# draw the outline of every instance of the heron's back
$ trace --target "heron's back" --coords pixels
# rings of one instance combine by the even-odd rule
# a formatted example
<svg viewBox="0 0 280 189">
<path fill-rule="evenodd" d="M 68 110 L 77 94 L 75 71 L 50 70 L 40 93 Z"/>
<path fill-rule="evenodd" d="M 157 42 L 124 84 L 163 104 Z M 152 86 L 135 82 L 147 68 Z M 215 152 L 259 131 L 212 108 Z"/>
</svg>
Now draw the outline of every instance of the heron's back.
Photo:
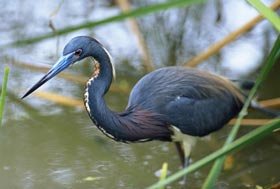
<svg viewBox="0 0 280 189">
<path fill-rule="evenodd" d="M 194 69 L 179 67 L 166 67 L 152 72 L 144 76 L 134 87 L 131 92 L 127 109 L 132 109 L 136 107 L 160 114 L 165 117 L 168 124 L 176 126 L 178 128 L 184 133 L 197 136 L 202 136 L 207 134 L 220 128 L 239 112 L 242 106 L 244 98 L 237 88 L 228 80 L 216 75 Z"/>
</svg>

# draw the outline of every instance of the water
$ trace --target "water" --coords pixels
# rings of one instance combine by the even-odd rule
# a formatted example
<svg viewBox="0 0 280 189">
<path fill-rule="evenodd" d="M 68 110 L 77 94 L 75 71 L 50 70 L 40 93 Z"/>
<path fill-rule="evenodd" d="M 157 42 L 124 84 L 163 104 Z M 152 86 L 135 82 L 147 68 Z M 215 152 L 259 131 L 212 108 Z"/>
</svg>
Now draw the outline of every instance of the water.
<svg viewBox="0 0 280 189">
<path fill-rule="evenodd" d="M 115 188 L 144 188 L 156 182 L 158 178 L 154 175 L 164 162 L 168 163 L 170 174 L 175 173 L 180 167 L 180 162 L 172 143 L 153 142 L 137 144 L 125 144 L 112 141 L 95 128 L 84 109 L 64 106 L 33 96 L 31 96 L 24 100 L 19 99 L 26 90 L 44 74 L 14 65 L 14 60 L 35 65 L 45 66 L 56 61 L 64 45 L 72 36 L 85 34 L 90 35 L 94 32 L 98 39 L 105 43 L 115 59 L 117 70 L 117 79 L 115 83 L 119 86 L 127 86 L 128 90 L 124 93 L 111 91 L 105 98 L 112 109 L 119 111 L 123 110 L 126 105 L 129 91 L 142 74 L 140 69 L 141 59 L 135 39 L 131 33 L 126 31 L 124 23 L 117 23 L 87 31 L 81 31 L 55 39 L 44 41 L 34 45 L 15 49 L 9 48 L 2 51 L 0 55 L 0 76 L 2 76 L 4 65 L 11 66 L 11 73 L 9 79 L 9 91 L 3 126 L 0 130 L 0 188 L 102 188 L 106 189 Z M 101 1 L 96 4 L 85 0 L 80 3 L 63 2 L 63 7 L 55 17 L 50 16 L 59 4 L 55 1 L 32 4 L 32 1 L 15 1 L 7 3 L 0 0 L 0 4 L 3 8 L 0 19 L 2 24 L 0 34 L 5 37 L 1 44 L 26 36 L 34 36 L 51 30 L 47 27 L 48 20 L 53 19 L 56 25 L 60 27 L 76 24 L 88 19 L 102 18 L 104 13 L 108 16 L 119 12 L 115 5 L 111 7 Z M 232 168 L 223 172 L 217 184 L 217 188 L 253 188 L 257 185 L 266 186 L 279 182 L 280 148 L 279 133 L 275 133 L 260 142 L 232 155 Z M 192 154 L 192 162 L 196 161 L 221 147 L 232 127 L 226 126 L 220 131 L 198 141 Z M 59 78 L 55 78 L 44 86 L 41 90 L 54 92 L 61 95 L 82 99 L 84 86 L 79 83 Z M 262 99 L 280 96 L 279 85 L 279 64 L 273 71 L 260 93 Z M 249 69 L 238 71 L 229 71 L 222 66 L 217 69 L 210 64 L 200 67 L 230 76 L 255 78 L 255 73 Z M 209 171 L 210 165 L 188 176 L 188 188 L 199 188 L 202 184 Z M 86 76 L 90 74 L 91 70 L 89 61 L 71 68 L 70 72 Z M 243 40 L 224 50 L 221 56 L 225 65 L 230 58 L 228 54 Z M 210 45 L 202 38 L 192 41 L 187 34 L 188 46 L 204 44 L 198 47 Z M 240 136 L 249 132 L 255 127 L 241 127 Z M 210 42 L 219 37 L 212 34 L 220 30 L 212 26 L 207 26 L 214 30 L 210 36 Z M 185 59 L 192 54 L 190 49 L 177 60 Z M 258 54 L 258 60 L 252 59 L 255 64 L 252 69 L 258 66 L 261 60 Z M 161 45 L 149 41 L 149 45 L 153 47 L 166 47 Z M 154 54 L 161 50 L 161 55 L 169 49 L 153 49 Z M 163 57 L 153 55 L 153 59 L 160 62 Z M 177 182 L 172 185 L 172 188 L 182 188 Z M 147 20 L 142 17 L 143 27 L 148 25 Z M 249 43 L 253 39 L 247 36 L 245 42 Z M 165 34 L 156 39 L 162 42 Z M 208 62 L 219 61 L 218 56 Z M 269 39 L 276 37 L 269 29 L 271 35 Z M 206 10 L 211 9 L 211 2 Z M 256 32 L 263 31 L 258 27 Z M 242 75 L 250 72 L 250 76 Z M 258 42 L 263 41 L 259 36 Z M 257 49 L 261 52 L 262 46 Z M 210 18 L 215 17 L 211 14 Z"/>
<path fill-rule="evenodd" d="M 161 167 L 163 162 L 167 162 L 170 170 L 173 173 L 179 169 L 179 160 L 173 145 L 169 143 L 154 142 L 139 144 L 127 144 L 117 143 L 105 137 L 95 128 L 86 115 L 85 111 L 77 111 L 70 108 L 62 108 L 62 112 L 56 115 L 47 116 L 41 115 L 23 118 L 19 120 L 14 120 L 11 115 L 7 115 L 10 119 L 5 124 L 0 133 L 0 147 L 1 153 L 0 170 L 1 188 L 143 188 L 158 180 L 153 174 Z M 265 185 L 269 185 L 278 181 L 279 161 L 280 140 L 278 134 L 275 134 L 262 141 L 233 155 L 234 160 L 233 169 L 224 171 L 219 181 L 219 185 L 226 185 L 226 188 L 243 188 L 246 186 Z M 198 142 L 193 152 L 193 161 L 196 161 L 220 147 L 229 131 L 230 127 L 226 127 L 220 132 Z M 189 175 L 190 188 L 198 188 L 203 181 L 207 173 L 208 167 Z M 240 132 L 244 134 L 252 129 L 243 127 Z"/>
</svg>

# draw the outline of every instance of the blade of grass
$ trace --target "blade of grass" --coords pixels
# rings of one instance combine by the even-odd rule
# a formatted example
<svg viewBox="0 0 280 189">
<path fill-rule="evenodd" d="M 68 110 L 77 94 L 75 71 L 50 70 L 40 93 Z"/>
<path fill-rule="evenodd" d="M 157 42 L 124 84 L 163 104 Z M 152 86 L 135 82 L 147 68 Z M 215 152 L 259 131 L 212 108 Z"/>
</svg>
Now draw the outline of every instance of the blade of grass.
<svg viewBox="0 0 280 189">
<path fill-rule="evenodd" d="M 8 77 L 10 69 L 7 67 L 5 67 L 4 72 L 3 80 L 2 82 L 2 86 L 0 100 L 0 128 L 2 124 L 2 120 L 4 111 L 5 103 L 7 88 Z"/>
<path fill-rule="evenodd" d="M 55 33 L 49 33 L 45 34 L 32 38 L 25 39 L 16 41 L 6 45 L 3 47 L 12 46 L 20 46 L 34 43 L 56 36 L 58 36 L 73 32 L 82 29 L 90 28 L 106 24 L 123 20 L 132 17 L 137 17 L 149 14 L 150 13 L 168 9 L 174 7 L 183 7 L 188 6 L 195 3 L 201 3 L 205 1 L 206 0 L 169 0 L 169 1 L 144 7 L 139 8 L 128 12 L 124 12 L 115 16 L 96 21 L 92 21 L 73 26 L 63 28 L 58 30 L 57 29 Z"/>
<path fill-rule="evenodd" d="M 224 148 L 222 148 L 214 152 L 202 159 L 192 164 L 186 168 L 181 170 L 162 181 L 160 181 L 148 187 L 148 189 L 157 189 L 165 186 L 179 179 L 185 175 L 189 173 L 193 172 L 210 163 L 216 159 L 220 157 L 230 153 L 235 150 L 236 151 L 255 143 L 265 137 L 272 133 L 274 131 L 280 129 L 280 119 L 276 119 L 271 122 L 270 123 L 258 128 L 243 136 L 238 139 L 232 143 L 231 143 Z"/>
<path fill-rule="evenodd" d="M 223 147 L 224 148 L 225 148 L 235 139 L 241 124 L 241 122 L 244 116 L 247 115 L 247 110 L 258 89 L 265 77 L 266 77 L 273 66 L 279 59 L 280 57 L 280 35 L 279 35 L 269 55 L 265 64 L 261 70 L 260 74 L 257 78 L 256 82 L 254 86 L 251 90 L 240 113 L 239 114 L 237 120 L 230 133 Z M 225 159 L 225 155 L 219 159 L 216 160 L 211 170 L 204 183 L 202 188 L 205 189 L 209 189 L 213 188 L 220 173 Z"/>
<path fill-rule="evenodd" d="M 142 56 L 143 62 L 142 60 L 143 67 L 146 72 L 150 72 L 150 71 L 154 70 L 155 66 L 152 61 L 150 53 L 146 42 L 141 31 L 138 23 L 136 19 L 134 18 L 130 18 L 132 19 L 128 19 L 129 28 L 135 36 L 137 40 L 137 42 L 140 52 Z M 117 3 L 123 12 L 127 12 L 131 10 L 131 4 L 129 0 L 116 0 Z"/>
<path fill-rule="evenodd" d="M 160 178 L 159 180 L 161 181 L 165 179 L 167 175 L 168 167 L 168 165 L 165 161 L 162 166 Z"/>
<path fill-rule="evenodd" d="M 260 15 L 262 14 L 258 15 L 249 21 L 239 28 L 233 31 L 223 38 L 215 43 L 211 45 L 206 49 L 197 55 L 192 58 L 188 60 L 184 63 L 184 66 L 188 66 L 193 67 L 197 66 L 197 65 L 202 63 L 211 56 L 212 56 L 222 49 L 224 47 L 235 40 L 242 35 L 246 35 L 244 34 L 249 31 L 261 21 L 264 19 L 262 15 Z M 270 8 L 273 10 L 277 10 L 280 6 L 280 2 L 279 0 L 275 0 L 271 5 Z"/>
<path fill-rule="evenodd" d="M 149 189 L 162 187 L 174 181 L 187 174 L 196 170 L 214 160 L 214 159 L 222 157 L 236 148 L 243 147 L 254 141 L 258 140 L 268 134 L 267 127 L 273 127 L 271 132 L 275 129 L 280 129 L 280 119 L 277 119 L 270 124 L 256 129 L 248 134 L 242 137 L 234 142 L 230 143 L 227 142 L 234 139 L 240 125 L 242 118 L 246 115 L 250 102 L 257 90 L 259 86 L 277 60 L 279 60 L 280 56 L 280 37 L 279 35 L 268 57 L 267 62 L 262 69 L 259 77 L 257 78 L 256 83 L 250 93 L 239 115 L 236 123 L 231 132 L 229 138 L 228 136 L 226 143 L 229 143 L 219 150 L 211 154 L 199 161 L 191 165 L 186 169 L 181 170 L 165 180 L 152 185 Z"/>
<path fill-rule="evenodd" d="M 263 100 L 259 102 L 262 107 L 279 107 L 280 105 L 280 97 L 272 99 Z"/>
<path fill-rule="evenodd" d="M 245 119 L 246 118 L 242 119 L 241 125 L 248 126 L 261 126 L 266 124 L 272 120 L 270 119 L 265 119 L 261 118 L 261 119 L 256 118 L 252 119 L 249 118 Z M 235 123 L 237 119 L 233 118 L 235 119 L 229 120 L 231 121 L 227 124 L 233 126 L 234 126 Z"/>
<path fill-rule="evenodd" d="M 251 5 L 257 9 L 257 11 L 261 13 L 267 20 L 269 20 L 278 31 L 279 33 L 280 31 L 280 19 L 278 15 L 268 7 L 265 5 L 259 0 L 247 0 Z"/>
<path fill-rule="evenodd" d="M 78 100 L 70 97 L 64 96 L 49 92 L 39 91 L 37 91 L 33 94 L 36 96 L 40 98 L 42 98 L 48 100 L 57 104 L 67 106 L 79 108 L 84 108 L 84 104 L 82 100 Z"/>
<path fill-rule="evenodd" d="M 161 181 L 165 180 L 167 175 L 168 169 L 168 165 L 165 161 L 162 166 L 161 173 L 159 181 Z M 163 187 L 159 189 L 164 189 L 164 187 Z"/>
<path fill-rule="evenodd" d="M 46 72 L 50 69 L 50 66 L 46 67 L 40 66 L 30 63 L 22 62 L 15 60 L 13 60 L 12 64 L 18 67 L 31 70 L 31 71 Z M 60 73 L 58 76 L 58 77 L 74 82 L 76 82 L 80 84 L 84 84 L 88 79 L 89 78 L 79 74 L 64 73 Z M 127 94 L 130 92 L 130 88 L 128 84 L 128 86 L 123 85 L 119 85 L 115 83 L 113 83 L 110 88 L 110 90 L 111 92 Z"/>
</svg>

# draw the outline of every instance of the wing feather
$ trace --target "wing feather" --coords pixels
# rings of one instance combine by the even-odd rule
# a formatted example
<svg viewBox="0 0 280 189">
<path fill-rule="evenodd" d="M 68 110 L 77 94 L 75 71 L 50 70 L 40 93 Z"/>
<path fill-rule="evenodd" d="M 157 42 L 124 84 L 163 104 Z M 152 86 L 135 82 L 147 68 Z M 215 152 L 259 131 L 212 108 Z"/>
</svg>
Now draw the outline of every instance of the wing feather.
<svg viewBox="0 0 280 189">
<path fill-rule="evenodd" d="M 159 69 L 144 76 L 134 87 L 130 95 L 128 106 L 127 109 L 137 107 L 161 114 L 166 117 L 168 123 L 180 129 L 184 133 L 199 136 L 205 135 L 220 128 L 239 112 L 242 106 L 244 99 L 244 97 L 240 91 L 228 80 L 217 75 L 195 69 L 179 67 L 169 67 L 165 68 Z"/>
</svg>

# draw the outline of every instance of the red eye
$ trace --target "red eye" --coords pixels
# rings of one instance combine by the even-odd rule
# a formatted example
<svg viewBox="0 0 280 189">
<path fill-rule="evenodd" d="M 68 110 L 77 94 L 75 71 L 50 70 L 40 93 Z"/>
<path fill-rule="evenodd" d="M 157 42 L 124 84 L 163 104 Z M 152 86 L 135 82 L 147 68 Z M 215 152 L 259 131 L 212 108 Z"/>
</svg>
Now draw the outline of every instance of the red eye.
<svg viewBox="0 0 280 189">
<path fill-rule="evenodd" d="M 80 56 L 82 52 L 82 49 L 77 49 L 79 50 L 76 50 L 74 54 L 77 56 Z"/>
</svg>

